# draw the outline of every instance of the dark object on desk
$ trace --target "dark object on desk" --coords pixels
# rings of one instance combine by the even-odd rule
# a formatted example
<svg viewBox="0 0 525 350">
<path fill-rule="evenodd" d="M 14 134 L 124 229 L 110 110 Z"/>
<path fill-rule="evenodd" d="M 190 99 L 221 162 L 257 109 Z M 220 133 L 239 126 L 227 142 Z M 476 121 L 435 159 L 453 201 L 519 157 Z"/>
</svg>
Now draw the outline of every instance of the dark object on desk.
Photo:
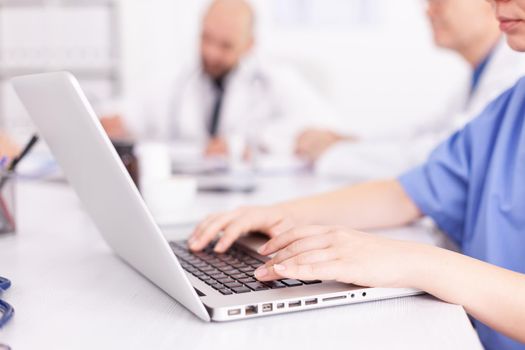
<svg viewBox="0 0 525 350">
<path fill-rule="evenodd" d="M 140 191 L 140 186 L 139 161 L 135 154 L 135 143 L 130 140 L 111 140 L 118 154 L 136 186 Z"/>
<path fill-rule="evenodd" d="M 19 156 L 13 159 L 4 172 L 3 170 L 0 182 L 0 233 L 11 233 L 16 231 L 16 224 L 14 212 L 15 206 L 15 186 L 13 182 L 15 178 L 15 171 L 18 165 L 29 153 L 39 140 L 39 136 L 35 134 L 31 138 L 22 151 Z M 9 187 L 7 190 L 6 187 L 10 181 Z"/>
<path fill-rule="evenodd" d="M 3 187 L 0 187 L 0 234 L 12 234 L 16 232 L 16 174 L 11 172 L 2 173 L 2 178 L 4 181 Z"/>
<path fill-rule="evenodd" d="M 224 193 L 242 193 L 246 194 L 253 193 L 257 188 L 256 178 L 251 174 L 246 174 L 224 173 L 225 174 L 220 174 L 208 176 L 198 176 L 197 179 L 199 192 Z"/>
<path fill-rule="evenodd" d="M 224 186 L 220 185 L 212 186 L 200 186 L 200 184 L 198 188 L 199 192 L 218 193 L 242 193 L 247 194 L 255 192 L 256 189 L 255 186 L 239 187 Z"/>
<path fill-rule="evenodd" d="M 7 324 L 12 317 L 14 313 L 14 309 L 11 305 L 0 299 L 0 329 Z M 2 293 L 10 288 L 11 284 L 11 283 L 8 279 L 1 277 L 0 278 L 0 298 L 2 294 Z"/>
</svg>

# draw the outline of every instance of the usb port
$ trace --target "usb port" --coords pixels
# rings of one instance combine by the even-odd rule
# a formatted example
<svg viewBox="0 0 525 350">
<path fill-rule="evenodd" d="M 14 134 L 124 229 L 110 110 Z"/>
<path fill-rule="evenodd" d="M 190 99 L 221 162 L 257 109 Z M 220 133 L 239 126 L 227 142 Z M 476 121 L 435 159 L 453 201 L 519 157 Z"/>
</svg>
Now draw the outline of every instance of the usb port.
<svg viewBox="0 0 525 350">
<path fill-rule="evenodd" d="M 232 310 L 228 310 L 228 316 L 236 316 L 241 314 L 241 309 L 230 309 Z"/>
<path fill-rule="evenodd" d="M 254 315 L 258 313 L 258 309 L 257 305 L 250 305 L 245 308 L 245 313 L 247 316 L 252 315 Z"/>
<path fill-rule="evenodd" d="M 263 304 L 262 307 L 262 312 L 269 312 L 273 311 L 273 305 L 270 303 L 266 304 Z"/>
<path fill-rule="evenodd" d="M 305 305 L 307 306 L 312 305 L 314 305 L 318 303 L 318 299 L 316 298 L 312 299 L 309 299 L 305 301 Z"/>
<path fill-rule="evenodd" d="M 289 302 L 288 306 L 291 308 L 293 307 L 297 307 L 301 306 L 301 301 L 299 300 L 300 301 L 295 301 Z"/>
<path fill-rule="evenodd" d="M 275 306 L 277 306 L 277 309 L 284 309 L 285 305 L 284 303 L 279 303 Z"/>
</svg>

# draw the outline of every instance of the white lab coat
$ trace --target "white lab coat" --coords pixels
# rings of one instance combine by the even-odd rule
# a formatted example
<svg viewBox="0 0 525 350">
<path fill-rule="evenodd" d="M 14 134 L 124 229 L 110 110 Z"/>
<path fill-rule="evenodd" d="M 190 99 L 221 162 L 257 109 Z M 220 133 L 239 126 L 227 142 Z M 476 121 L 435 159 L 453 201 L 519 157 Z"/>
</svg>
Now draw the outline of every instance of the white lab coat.
<svg viewBox="0 0 525 350">
<path fill-rule="evenodd" d="M 242 136 L 252 145 L 268 153 L 288 156 L 293 153 L 298 134 L 308 127 L 335 127 L 335 111 L 303 80 L 293 71 L 275 63 L 265 63 L 254 57 L 249 57 L 226 79 L 226 90 L 220 115 L 219 134 L 226 138 Z M 194 67 L 184 71 L 168 89 L 165 103 L 158 98 L 155 103 L 168 105 L 167 111 L 161 111 L 160 125 L 146 127 L 149 137 L 153 134 L 172 141 L 179 141 L 204 145 L 208 138 L 209 124 L 216 95 L 211 80 L 205 76 L 200 67 Z"/>
<path fill-rule="evenodd" d="M 470 89 L 470 81 L 466 82 L 462 92 L 458 94 L 456 99 L 450 102 L 440 118 L 434 122 L 421 126 L 417 126 L 395 137 L 389 138 L 363 140 L 356 143 L 342 142 L 329 149 L 318 161 L 315 168 L 316 173 L 326 176 L 351 178 L 361 180 L 396 176 L 425 161 L 432 150 L 447 137 L 481 113 L 488 104 L 504 91 L 513 86 L 518 79 L 525 75 L 525 56 L 510 49 L 505 41 L 501 40 L 498 44 L 479 82 L 477 89 L 473 95 L 469 97 Z"/>
</svg>

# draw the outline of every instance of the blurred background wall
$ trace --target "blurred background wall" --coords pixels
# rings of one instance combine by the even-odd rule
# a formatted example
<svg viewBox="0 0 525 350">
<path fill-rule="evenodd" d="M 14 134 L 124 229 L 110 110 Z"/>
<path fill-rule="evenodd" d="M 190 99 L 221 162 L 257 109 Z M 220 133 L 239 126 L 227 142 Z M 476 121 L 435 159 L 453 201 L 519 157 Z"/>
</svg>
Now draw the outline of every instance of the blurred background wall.
<svg viewBox="0 0 525 350">
<path fill-rule="evenodd" d="M 442 104 L 467 77 L 467 68 L 456 56 L 433 47 L 422 0 L 252 0 L 258 12 L 257 24 L 258 54 L 272 58 L 275 63 L 291 66 L 332 103 L 342 117 L 344 126 L 363 134 L 382 133 L 387 130 L 402 130 L 405 125 L 422 123 L 446 107 Z M 6 83 L 9 76 L 34 71 L 69 69 L 77 74 L 95 107 L 119 100 L 132 100 L 136 103 L 174 76 L 197 56 L 200 19 L 209 0 L 0 0 L 0 75 L 2 82 L 0 101 L 2 126 L 23 137 L 30 132 L 31 126 Z"/>
</svg>

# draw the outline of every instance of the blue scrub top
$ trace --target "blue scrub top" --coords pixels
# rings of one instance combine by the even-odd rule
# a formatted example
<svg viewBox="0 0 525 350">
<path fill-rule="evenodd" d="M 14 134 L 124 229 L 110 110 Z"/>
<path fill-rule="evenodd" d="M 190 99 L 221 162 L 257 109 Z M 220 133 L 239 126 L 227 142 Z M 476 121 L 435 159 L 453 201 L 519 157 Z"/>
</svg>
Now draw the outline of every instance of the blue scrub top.
<svg viewBox="0 0 525 350">
<path fill-rule="evenodd" d="M 439 146 L 431 155 L 426 164 L 416 168 L 400 177 L 401 184 L 422 212 L 434 219 L 438 226 L 450 236 L 459 246 L 464 254 L 519 273 L 525 273 L 525 78 L 522 78 L 514 87 L 504 93 L 487 107 L 482 114 Z M 520 344 L 496 332 L 478 321 L 474 321 L 477 331 L 486 349 L 493 350 L 525 350 L 525 344 Z"/>
<path fill-rule="evenodd" d="M 485 72 L 487 67 L 492 59 L 494 51 L 494 49 L 492 49 L 478 65 L 477 65 L 472 74 L 470 91 L 470 95 L 472 98 L 472 96 L 477 90 L 482 77 Z"/>
</svg>

